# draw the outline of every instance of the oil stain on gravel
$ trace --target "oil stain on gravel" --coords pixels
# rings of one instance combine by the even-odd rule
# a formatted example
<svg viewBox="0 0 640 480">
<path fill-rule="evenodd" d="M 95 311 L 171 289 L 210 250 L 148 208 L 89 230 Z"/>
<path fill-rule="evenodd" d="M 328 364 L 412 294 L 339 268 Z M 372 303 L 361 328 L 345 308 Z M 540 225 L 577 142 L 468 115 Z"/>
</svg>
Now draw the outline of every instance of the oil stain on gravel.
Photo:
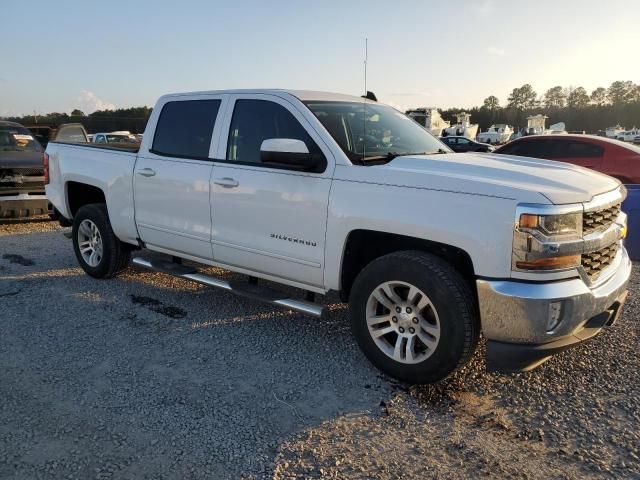
<svg viewBox="0 0 640 480">
<path fill-rule="evenodd" d="M 17 254 L 3 254 L 1 259 L 7 260 L 11 263 L 20 265 L 25 266 L 31 266 L 36 265 L 34 261 L 21 255 Z"/>
<path fill-rule="evenodd" d="M 151 297 L 133 295 L 129 295 L 133 304 L 139 305 L 143 306 L 152 311 L 163 315 L 173 319 L 179 319 L 184 318 L 188 315 L 186 311 L 175 306 L 167 305 L 160 301 Z"/>
</svg>

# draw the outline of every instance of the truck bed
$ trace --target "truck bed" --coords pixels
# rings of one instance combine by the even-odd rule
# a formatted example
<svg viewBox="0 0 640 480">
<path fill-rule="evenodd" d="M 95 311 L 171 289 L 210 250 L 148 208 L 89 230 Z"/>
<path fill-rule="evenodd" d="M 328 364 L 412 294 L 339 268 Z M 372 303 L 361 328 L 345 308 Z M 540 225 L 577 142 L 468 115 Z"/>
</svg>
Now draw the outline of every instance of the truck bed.
<svg viewBox="0 0 640 480">
<path fill-rule="evenodd" d="M 52 204 L 61 206 L 58 209 L 65 218 L 72 218 L 73 214 L 66 200 L 65 187 L 74 182 L 93 186 L 104 192 L 114 232 L 123 240 L 135 244 L 137 236 L 134 220 L 133 185 L 133 172 L 137 157 L 138 145 L 134 145 L 135 149 L 116 148 L 111 145 L 104 146 L 81 143 L 54 142 L 48 144 L 46 151 L 49 156 L 50 174 L 51 181 L 47 188 L 47 196 Z"/>
</svg>

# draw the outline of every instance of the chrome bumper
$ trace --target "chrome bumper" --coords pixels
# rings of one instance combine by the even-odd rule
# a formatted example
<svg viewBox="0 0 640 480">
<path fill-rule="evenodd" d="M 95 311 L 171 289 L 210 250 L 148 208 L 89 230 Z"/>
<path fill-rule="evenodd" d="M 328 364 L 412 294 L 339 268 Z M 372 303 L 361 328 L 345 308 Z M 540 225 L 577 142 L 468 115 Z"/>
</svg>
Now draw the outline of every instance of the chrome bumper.
<svg viewBox="0 0 640 480">
<path fill-rule="evenodd" d="M 49 202 L 45 194 L 36 195 L 24 193 L 10 196 L 0 196 L 0 217 L 4 216 L 8 212 L 19 212 L 25 210 L 31 213 L 37 214 L 40 213 L 47 213 L 49 206 Z"/>
<path fill-rule="evenodd" d="M 510 281 L 477 280 L 478 298 L 483 334 L 487 340 L 487 357 L 489 370 L 520 371 L 534 368 L 555 353 L 596 334 L 606 325 L 614 321 L 625 298 L 631 270 L 631 262 L 625 249 L 621 249 L 612 268 L 613 272 L 605 281 L 590 289 L 581 278 L 547 283 L 533 283 Z M 548 331 L 548 321 L 552 311 L 551 303 L 561 302 L 560 322 L 552 330 Z M 511 359 L 500 356 L 514 357 L 512 367 L 508 364 Z"/>
</svg>

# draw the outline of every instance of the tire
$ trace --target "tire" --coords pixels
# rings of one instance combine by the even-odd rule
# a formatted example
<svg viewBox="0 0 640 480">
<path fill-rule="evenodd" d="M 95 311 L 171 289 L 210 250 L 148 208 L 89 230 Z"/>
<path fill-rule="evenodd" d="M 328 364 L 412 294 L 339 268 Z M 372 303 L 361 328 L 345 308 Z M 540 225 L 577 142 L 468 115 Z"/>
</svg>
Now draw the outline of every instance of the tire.
<svg viewBox="0 0 640 480">
<path fill-rule="evenodd" d="M 55 207 L 51 207 L 49 214 L 50 219 L 54 221 L 57 221 L 61 227 L 71 227 L 74 223 L 68 219 L 60 214 L 60 213 Z"/>
<path fill-rule="evenodd" d="M 394 377 L 413 384 L 434 383 L 443 379 L 468 362 L 475 350 L 479 336 L 479 319 L 475 302 L 470 288 L 460 274 L 448 263 L 435 255 L 418 251 L 400 251 L 378 258 L 366 266 L 357 277 L 352 288 L 349 301 L 352 331 L 359 345 L 367 357 L 377 368 Z M 410 293 L 414 296 L 414 303 L 406 300 Z M 400 340 L 400 358 L 395 355 Z M 400 308 L 402 312 L 394 314 L 393 309 Z M 382 298 L 390 309 L 376 298 Z M 392 295 L 383 294 L 383 288 Z M 373 334 L 380 335 L 375 341 Z"/>
<path fill-rule="evenodd" d="M 131 256 L 131 248 L 116 237 L 112 229 L 105 204 L 90 204 L 81 207 L 74 217 L 72 231 L 73 246 L 76 257 L 83 270 L 92 277 L 101 279 L 112 278 L 127 267 Z M 82 242 L 85 253 L 81 251 L 80 246 Z M 94 258 L 89 252 L 96 252 Z"/>
</svg>

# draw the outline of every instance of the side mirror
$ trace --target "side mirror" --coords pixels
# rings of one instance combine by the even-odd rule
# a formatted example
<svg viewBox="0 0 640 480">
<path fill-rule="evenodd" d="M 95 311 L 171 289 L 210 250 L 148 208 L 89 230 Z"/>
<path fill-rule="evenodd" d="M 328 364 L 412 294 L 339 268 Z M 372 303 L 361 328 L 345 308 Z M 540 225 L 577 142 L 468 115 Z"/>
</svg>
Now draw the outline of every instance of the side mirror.
<svg viewBox="0 0 640 480">
<path fill-rule="evenodd" d="M 306 171 L 319 172 L 323 171 L 326 163 L 323 156 L 309 153 L 307 146 L 303 141 L 295 139 L 281 138 L 274 138 L 272 139 L 267 139 L 262 142 L 260 150 L 261 154 L 261 162 L 270 165 L 282 167 L 286 167 Z"/>
</svg>

